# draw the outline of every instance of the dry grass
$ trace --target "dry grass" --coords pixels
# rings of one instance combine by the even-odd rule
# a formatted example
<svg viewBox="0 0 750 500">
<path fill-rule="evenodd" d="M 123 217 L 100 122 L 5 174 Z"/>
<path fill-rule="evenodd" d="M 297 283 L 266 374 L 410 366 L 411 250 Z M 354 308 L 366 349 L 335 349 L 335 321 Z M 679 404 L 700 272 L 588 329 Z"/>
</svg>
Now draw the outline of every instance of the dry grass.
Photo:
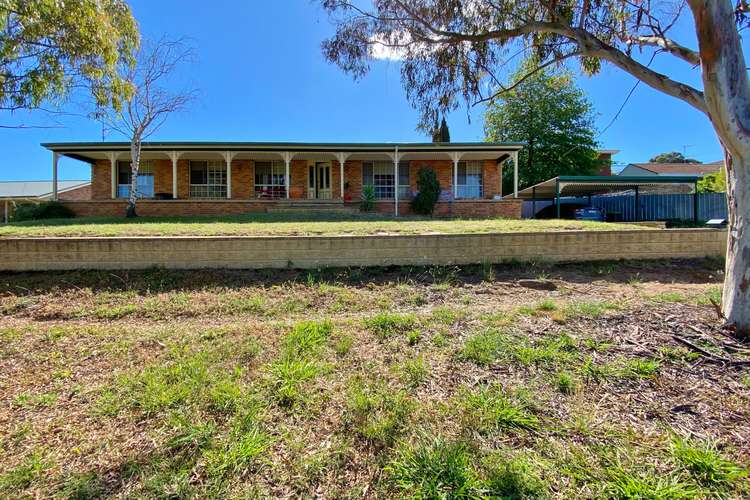
<svg viewBox="0 0 750 500">
<path fill-rule="evenodd" d="M 346 269 L 317 272 L 273 271 L 235 271 L 8 274 L 0 276 L 0 447 L 0 496 L 122 497 L 209 496 L 432 497 L 443 495 L 578 498 L 620 497 L 627 498 L 741 497 L 748 495 L 750 367 L 723 365 L 691 351 L 674 339 L 675 334 L 725 358 L 749 358 L 748 349 L 720 332 L 706 297 L 715 296 L 720 273 L 714 261 L 544 267 Z M 521 278 L 550 280 L 557 288 L 549 292 L 522 286 Z"/>
<path fill-rule="evenodd" d="M 21 222 L 0 226 L 0 237 L 85 236 L 161 236 L 165 235 L 192 236 L 345 235 L 457 233 L 522 232 L 581 230 L 647 229 L 637 225 L 600 223 L 587 221 L 559 220 L 471 219 L 438 219 L 419 217 L 401 217 L 397 219 L 387 215 L 355 214 L 293 213 L 258 213 L 236 216 L 208 217 L 140 217 L 136 219 L 126 219 L 122 217 L 94 217 Z"/>
</svg>

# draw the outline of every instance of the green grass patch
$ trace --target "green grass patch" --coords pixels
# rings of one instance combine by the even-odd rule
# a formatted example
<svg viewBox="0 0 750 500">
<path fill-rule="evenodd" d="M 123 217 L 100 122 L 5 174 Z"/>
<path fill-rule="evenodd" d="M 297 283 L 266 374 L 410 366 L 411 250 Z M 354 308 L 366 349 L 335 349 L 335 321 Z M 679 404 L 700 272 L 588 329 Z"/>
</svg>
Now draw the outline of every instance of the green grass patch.
<svg viewBox="0 0 750 500">
<path fill-rule="evenodd" d="M 391 461 L 385 468 L 387 479 L 399 493 L 402 498 L 421 499 L 463 499 L 481 498 L 485 492 L 484 485 L 472 463 L 472 455 L 467 446 L 461 443 L 448 442 L 442 439 L 424 437 L 414 444 L 405 444 L 400 447 Z"/>
<path fill-rule="evenodd" d="M 530 410 L 527 403 L 520 398 L 511 393 L 506 393 L 500 384 L 493 384 L 473 390 L 464 390 L 461 395 L 457 398 L 456 407 L 460 409 L 465 428 L 483 433 L 487 433 L 502 429 L 529 430 L 537 429 L 540 424 L 539 420 Z"/>
<path fill-rule="evenodd" d="M 723 457 L 717 449 L 715 444 L 710 442 L 698 442 L 690 440 L 675 438 L 672 447 L 672 454 L 675 459 L 690 475 L 696 481 L 703 486 L 719 489 L 731 488 L 745 482 L 749 474 L 747 469 Z"/>
<path fill-rule="evenodd" d="M 365 327 L 377 337 L 380 339 L 384 339 L 398 335 L 404 335 L 416 327 L 418 323 L 415 315 L 411 314 L 400 314 L 383 312 L 364 320 Z"/>
<path fill-rule="evenodd" d="M 98 409 L 101 413 L 112 415 L 125 408 L 135 409 L 148 416 L 156 414 L 166 409 L 190 406 L 203 408 L 217 412 L 230 412 L 238 407 L 246 392 L 241 380 L 242 372 L 240 368 L 227 369 L 222 367 L 208 354 L 204 352 L 195 353 L 177 353 L 174 358 L 147 366 L 141 371 L 116 377 L 115 383 L 103 392 L 98 403 Z"/>
<path fill-rule="evenodd" d="M 356 376 L 348 383 L 345 398 L 346 410 L 344 414 L 344 421 L 347 427 L 351 429 L 361 438 L 374 445 L 382 447 L 391 446 L 407 428 L 409 418 L 415 409 L 415 405 L 405 392 L 391 388 L 381 381 L 366 380 Z"/>
</svg>

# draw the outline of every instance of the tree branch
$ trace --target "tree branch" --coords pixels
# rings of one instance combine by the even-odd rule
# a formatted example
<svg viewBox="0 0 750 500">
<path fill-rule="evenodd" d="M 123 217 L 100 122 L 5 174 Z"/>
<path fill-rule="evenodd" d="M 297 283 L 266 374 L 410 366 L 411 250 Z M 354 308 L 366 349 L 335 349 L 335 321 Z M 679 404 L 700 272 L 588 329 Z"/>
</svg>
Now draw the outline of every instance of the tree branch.
<svg viewBox="0 0 750 500">
<path fill-rule="evenodd" d="M 626 43 L 642 46 L 651 46 L 658 47 L 667 52 L 695 66 L 700 65 L 700 56 L 697 52 L 664 37 L 658 36 L 635 36 L 628 39 Z"/>
</svg>

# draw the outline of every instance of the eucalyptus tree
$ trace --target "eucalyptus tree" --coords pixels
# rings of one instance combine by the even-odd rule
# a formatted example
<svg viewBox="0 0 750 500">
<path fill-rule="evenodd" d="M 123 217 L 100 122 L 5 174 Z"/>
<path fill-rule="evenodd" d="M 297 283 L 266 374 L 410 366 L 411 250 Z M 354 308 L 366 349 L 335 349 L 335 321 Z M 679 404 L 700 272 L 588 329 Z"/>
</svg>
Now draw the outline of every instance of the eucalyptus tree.
<svg viewBox="0 0 750 500">
<path fill-rule="evenodd" d="M 462 99 L 472 104 L 493 99 L 508 89 L 499 72 L 515 50 L 532 52 L 542 69 L 574 59 L 586 74 L 597 74 L 605 61 L 656 90 L 687 103 L 709 119 L 724 149 L 730 219 L 722 309 L 727 321 L 740 335 L 750 335 L 750 110 L 750 84 L 739 31 L 750 26 L 750 2 L 743 0 L 376 0 L 366 4 L 347 0 L 320 0 L 336 25 L 336 33 L 322 44 L 325 57 L 359 79 L 367 73 L 373 54 L 392 50 L 401 61 L 401 77 L 409 100 L 422 114 L 421 126 L 428 126 L 435 109 L 444 113 L 457 108 Z M 651 68 L 647 56 L 669 56 L 695 71 L 703 85 L 696 86 Z M 688 22 L 696 34 L 686 41 L 675 39 L 680 22 Z"/>
<path fill-rule="evenodd" d="M 84 89 L 92 94 L 98 105 L 120 105 L 128 91 L 118 72 L 118 65 L 131 63 L 139 40 L 138 27 L 125 0 L 69 0 L 63 1 L 41 0 L 0 0 L 0 110 L 9 113 L 24 110 L 43 110 L 57 111 L 76 89 Z M 7 115 L 1 127 L 15 127 Z"/>
<path fill-rule="evenodd" d="M 130 187 L 126 217 L 136 217 L 137 189 L 137 179 L 140 168 L 142 142 L 160 128 L 170 115 L 185 109 L 190 102 L 195 98 L 196 90 L 191 88 L 183 88 L 175 80 L 175 70 L 192 59 L 193 50 L 181 40 L 173 41 L 162 39 L 155 42 L 147 42 L 141 45 L 135 57 L 135 64 L 126 64 L 121 67 L 121 78 L 125 81 L 128 88 L 128 98 L 122 106 L 109 106 L 99 109 L 95 115 L 104 125 L 128 138 L 130 142 L 131 172 Z"/>
</svg>

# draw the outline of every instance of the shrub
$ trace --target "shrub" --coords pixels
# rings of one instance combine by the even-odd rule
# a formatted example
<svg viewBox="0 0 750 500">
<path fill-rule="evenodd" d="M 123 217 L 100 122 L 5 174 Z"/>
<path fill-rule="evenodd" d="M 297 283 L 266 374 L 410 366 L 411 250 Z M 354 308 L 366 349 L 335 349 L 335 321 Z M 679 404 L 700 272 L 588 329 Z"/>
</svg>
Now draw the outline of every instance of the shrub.
<svg viewBox="0 0 750 500">
<path fill-rule="evenodd" d="M 418 194 L 412 199 L 411 206 L 413 211 L 418 214 L 428 215 L 432 215 L 440 194 L 440 185 L 435 172 L 431 169 L 421 168 L 417 174 L 417 182 Z"/>
<path fill-rule="evenodd" d="M 367 186 L 363 186 L 362 193 L 362 200 L 360 206 L 360 210 L 363 212 L 372 212 L 375 207 L 375 199 L 376 201 L 374 186 L 370 185 L 365 185 Z"/>
<path fill-rule="evenodd" d="M 71 218 L 76 216 L 72 210 L 58 202 L 53 201 L 36 204 L 32 203 L 23 203 L 16 206 L 15 212 L 13 217 L 14 221 L 22 221 L 48 219 Z"/>
</svg>

